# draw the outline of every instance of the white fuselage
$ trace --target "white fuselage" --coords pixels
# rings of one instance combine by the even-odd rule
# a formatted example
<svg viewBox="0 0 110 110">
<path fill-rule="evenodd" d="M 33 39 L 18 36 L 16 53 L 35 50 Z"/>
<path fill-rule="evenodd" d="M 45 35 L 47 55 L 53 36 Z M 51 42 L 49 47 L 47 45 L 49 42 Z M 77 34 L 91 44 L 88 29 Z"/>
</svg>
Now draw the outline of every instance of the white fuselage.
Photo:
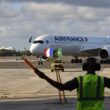
<svg viewBox="0 0 110 110">
<path fill-rule="evenodd" d="M 30 50 L 31 53 L 38 55 L 41 55 L 39 56 L 43 55 L 43 53 L 44 49 L 49 48 L 53 48 L 55 49 L 62 48 L 62 53 L 65 57 L 66 55 L 69 56 L 79 56 L 81 55 L 81 51 L 82 52 L 95 49 L 100 49 L 104 47 L 106 45 L 110 45 L 110 37 L 95 37 L 81 36 L 77 36 L 61 35 L 43 35 L 38 37 L 37 37 L 31 45 Z"/>
</svg>

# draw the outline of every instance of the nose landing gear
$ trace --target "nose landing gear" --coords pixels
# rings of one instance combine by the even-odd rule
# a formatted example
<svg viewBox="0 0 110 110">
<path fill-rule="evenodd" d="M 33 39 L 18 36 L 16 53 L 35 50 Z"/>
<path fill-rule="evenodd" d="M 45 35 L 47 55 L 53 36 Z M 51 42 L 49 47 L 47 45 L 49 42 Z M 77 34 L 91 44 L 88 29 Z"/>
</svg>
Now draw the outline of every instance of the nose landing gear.
<svg viewBox="0 0 110 110">
<path fill-rule="evenodd" d="M 43 62 L 41 58 L 39 58 L 38 63 L 38 65 L 43 65 Z"/>
</svg>

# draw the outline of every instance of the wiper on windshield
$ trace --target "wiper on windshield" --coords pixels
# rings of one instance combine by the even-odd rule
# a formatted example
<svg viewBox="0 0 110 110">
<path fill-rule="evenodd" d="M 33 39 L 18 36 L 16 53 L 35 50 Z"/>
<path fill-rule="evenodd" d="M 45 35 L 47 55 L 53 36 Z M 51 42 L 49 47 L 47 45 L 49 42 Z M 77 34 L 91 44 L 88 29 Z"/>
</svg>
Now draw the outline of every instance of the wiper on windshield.
<svg viewBox="0 0 110 110">
<path fill-rule="evenodd" d="M 42 43 L 43 45 L 44 41 L 40 40 L 35 41 L 33 42 L 34 44 L 37 43 Z"/>
</svg>

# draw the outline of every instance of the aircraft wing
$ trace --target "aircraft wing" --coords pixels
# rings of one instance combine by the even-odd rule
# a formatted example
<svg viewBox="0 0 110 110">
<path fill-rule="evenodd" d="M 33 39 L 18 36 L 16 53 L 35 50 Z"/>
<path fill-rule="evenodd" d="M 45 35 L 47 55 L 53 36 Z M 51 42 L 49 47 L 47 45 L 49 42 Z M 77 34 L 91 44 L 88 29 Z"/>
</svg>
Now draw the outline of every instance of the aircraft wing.
<svg viewBox="0 0 110 110">
<path fill-rule="evenodd" d="M 98 49 L 89 49 L 81 51 L 80 54 L 82 56 L 87 56 L 85 55 L 92 56 L 98 56 L 98 51 L 99 53 L 100 48 L 96 48 Z"/>
<path fill-rule="evenodd" d="M 86 48 L 81 49 L 80 54 L 82 56 L 86 56 L 84 55 L 91 56 L 98 56 L 99 50 L 103 47 L 99 46 L 94 46 L 96 45 L 92 46 L 94 45 L 90 46 L 92 45 L 88 46 L 84 47 Z"/>
</svg>

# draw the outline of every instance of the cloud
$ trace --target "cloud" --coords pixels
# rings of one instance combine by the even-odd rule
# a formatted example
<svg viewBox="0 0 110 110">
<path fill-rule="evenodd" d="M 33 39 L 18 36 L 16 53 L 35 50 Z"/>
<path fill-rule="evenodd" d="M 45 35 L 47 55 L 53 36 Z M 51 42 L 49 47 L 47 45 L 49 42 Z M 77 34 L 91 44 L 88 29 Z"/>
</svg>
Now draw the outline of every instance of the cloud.
<svg viewBox="0 0 110 110">
<path fill-rule="evenodd" d="M 16 0 L 9 0 L 4 2 L 1 0 L 0 7 L 1 12 L 0 15 L 0 41 L 1 41 L 0 45 L 3 46 L 7 47 L 13 44 L 13 47 L 21 48 L 28 47 L 29 49 L 28 39 L 32 36 L 37 37 L 38 35 L 45 34 L 64 34 L 83 35 L 95 35 L 102 36 L 109 35 L 110 25 L 110 15 L 109 8 L 99 8 L 89 7 L 89 5 L 85 6 L 81 5 L 74 5 L 75 2 L 68 0 L 62 0 L 63 3 L 59 2 L 56 0 L 49 2 L 49 0 L 40 2 L 39 0 L 35 0 L 37 2 L 34 2 L 34 0 L 29 0 L 32 2 L 27 2 L 28 0 L 22 2 L 24 0 L 22 0 L 18 2 L 13 2 Z M 93 0 L 93 1 L 95 5 L 95 1 Z"/>
<path fill-rule="evenodd" d="M 69 5 L 59 4 L 39 4 L 35 3 L 31 2 L 33 3 L 27 3 L 23 4 L 23 5 L 19 12 L 15 10 L 13 10 L 14 6 L 13 8 L 11 4 L 7 4 L 9 5 L 8 11 L 5 11 L 5 6 L 0 9 L 2 9 L 4 13 L 2 14 L 0 19 L 1 25 L 2 30 L 1 28 L 2 33 L 6 36 L 5 32 L 6 34 L 7 32 L 7 36 L 17 36 L 20 38 L 22 38 L 28 34 L 30 35 L 31 34 L 36 35 L 34 34 L 50 33 L 64 33 L 68 32 L 75 33 L 75 30 L 78 30 L 80 34 L 81 31 L 82 33 L 80 26 L 82 27 L 84 24 L 84 27 L 89 24 L 90 25 L 91 23 L 91 27 L 87 27 L 90 28 L 93 26 L 94 28 L 96 27 L 95 25 L 102 21 L 107 22 L 107 17 L 109 17 L 109 12 L 107 9 L 103 10 L 93 8 L 85 7 L 78 7 Z M 67 27 L 68 25 L 68 29 Z M 86 28 L 85 30 L 87 30 Z"/>
<path fill-rule="evenodd" d="M 8 2 L 13 2 L 11 3 L 19 2 L 17 3 L 26 2 L 30 2 L 43 3 L 60 3 L 72 5 L 83 6 L 94 7 L 98 8 L 96 7 L 105 8 L 109 8 L 110 6 L 110 0 L 1 0 L 1 2 L 5 2 L 3 1 Z"/>
</svg>

